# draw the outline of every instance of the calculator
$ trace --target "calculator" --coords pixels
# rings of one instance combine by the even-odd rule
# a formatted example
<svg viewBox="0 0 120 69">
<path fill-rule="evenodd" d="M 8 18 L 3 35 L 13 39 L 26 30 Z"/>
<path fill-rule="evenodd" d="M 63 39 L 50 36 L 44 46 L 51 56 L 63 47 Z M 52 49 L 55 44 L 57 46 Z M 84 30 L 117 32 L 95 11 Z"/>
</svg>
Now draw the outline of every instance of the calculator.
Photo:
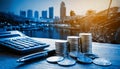
<svg viewBox="0 0 120 69">
<path fill-rule="evenodd" d="M 19 31 L 7 31 L 5 32 L 0 32 L 0 47 L 5 47 L 7 49 L 8 48 L 14 51 L 23 52 L 21 53 L 30 52 L 31 51 L 45 49 L 43 48 L 49 47 L 49 44 L 35 40 L 36 39 L 32 39 L 32 38 L 25 35 Z"/>
</svg>

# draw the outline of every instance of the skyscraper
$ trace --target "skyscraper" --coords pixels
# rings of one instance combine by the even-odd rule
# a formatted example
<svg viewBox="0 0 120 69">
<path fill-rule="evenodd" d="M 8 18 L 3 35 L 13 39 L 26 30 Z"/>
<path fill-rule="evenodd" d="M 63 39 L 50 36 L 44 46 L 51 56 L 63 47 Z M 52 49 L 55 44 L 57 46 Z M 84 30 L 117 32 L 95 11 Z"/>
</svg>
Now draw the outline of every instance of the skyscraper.
<svg viewBox="0 0 120 69">
<path fill-rule="evenodd" d="M 34 13 L 34 18 L 38 18 L 39 17 L 39 13 L 40 12 L 36 11 Z"/>
<path fill-rule="evenodd" d="M 47 17 L 47 11 L 45 10 L 46 11 L 42 11 L 42 18 L 46 19 Z"/>
<path fill-rule="evenodd" d="M 49 18 L 53 19 L 54 15 L 54 8 L 53 7 L 49 7 Z"/>
<path fill-rule="evenodd" d="M 33 18 L 33 11 L 29 9 L 27 12 L 27 17 L 29 18 Z"/>
<path fill-rule="evenodd" d="M 66 10 L 65 3 L 63 2 L 61 2 L 60 11 L 60 18 L 62 19 L 66 17 Z"/>
<path fill-rule="evenodd" d="M 22 17 L 26 17 L 26 12 L 24 11 L 20 11 L 20 16 Z"/>
</svg>

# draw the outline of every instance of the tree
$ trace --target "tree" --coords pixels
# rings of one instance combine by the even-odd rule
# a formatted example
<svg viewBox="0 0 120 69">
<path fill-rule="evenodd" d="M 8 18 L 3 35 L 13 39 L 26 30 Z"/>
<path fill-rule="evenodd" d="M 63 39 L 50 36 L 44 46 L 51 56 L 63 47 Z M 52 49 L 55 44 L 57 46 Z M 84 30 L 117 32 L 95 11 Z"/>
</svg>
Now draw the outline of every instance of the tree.
<svg viewBox="0 0 120 69">
<path fill-rule="evenodd" d="M 72 9 L 70 12 L 70 16 L 75 16 L 76 15 L 74 11 Z"/>
<path fill-rule="evenodd" d="M 89 10 L 87 10 L 86 15 L 92 15 L 96 13 L 96 11 L 91 9 Z"/>
</svg>

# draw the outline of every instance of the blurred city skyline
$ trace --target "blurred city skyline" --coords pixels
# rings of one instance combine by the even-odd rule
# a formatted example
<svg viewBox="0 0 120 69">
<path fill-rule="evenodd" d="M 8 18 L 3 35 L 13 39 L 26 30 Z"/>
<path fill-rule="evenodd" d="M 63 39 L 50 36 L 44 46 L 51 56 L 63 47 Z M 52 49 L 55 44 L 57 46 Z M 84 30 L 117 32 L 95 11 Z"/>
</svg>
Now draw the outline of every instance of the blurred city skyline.
<svg viewBox="0 0 120 69">
<path fill-rule="evenodd" d="M 37 11 L 35 10 L 39 11 L 39 16 L 41 16 L 41 12 L 44 10 L 48 10 L 46 11 L 50 10 L 47 8 L 52 7 L 54 7 L 54 16 L 60 16 L 60 4 L 62 1 L 65 2 L 66 9 L 66 13 L 68 17 L 71 10 L 74 10 L 77 15 L 83 15 L 85 14 L 87 10 L 92 9 L 98 11 L 100 11 L 108 8 L 108 7 L 110 0 L 90 0 L 92 1 L 84 0 L 0 0 L 0 11 L 5 12 L 12 12 L 18 15 L 19 15 L 21 10 L 22 10 L 26 11 L 30 9 L 34 11 Z M 120 7 L 120 0 L 113 0 L 111 6 L 111 7 L 115 7 L 114 6 Z"/>
</svg>

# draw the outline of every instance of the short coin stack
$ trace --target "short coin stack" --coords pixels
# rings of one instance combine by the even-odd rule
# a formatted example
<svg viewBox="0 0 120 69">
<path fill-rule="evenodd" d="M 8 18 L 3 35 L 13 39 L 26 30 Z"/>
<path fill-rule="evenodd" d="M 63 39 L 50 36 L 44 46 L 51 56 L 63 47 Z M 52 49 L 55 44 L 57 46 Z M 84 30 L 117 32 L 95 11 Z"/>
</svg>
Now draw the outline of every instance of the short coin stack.
<svg viewBox="0 0 120 69">
<path fill-rule="evenodd" d="M 68 35 L 67 40 L 69 43 L 70 44 L 69 47 L 70 56 L 75 57 L 77 57 L 78 52 L 80 44 L 79 43 L 79 39 L 81 39 L 77 36 L 69 36 Z"/>
<path fill-rule="evenodd" d="M 68 42 L 65 40 L 58 40 L 55 42 L 56 50 L 56 56 L 54 56 L 47 58 L 47 61 L 51 63 L 55 63 L 63 60 L 66 55 L 67 57 L 68 51 L 67 46 L 68 48 Z"/>
<path fill-rule="evenodd" d="M 56 50 L 56 54 L 57 56 L 61 56 L 65 57 L 68 53 L 68 45 L 69 45 L 68 41 L 64 40 L 59 40 L 55 42 Z"/>
<path fill-rule="evenodd" d="M 65 58 L 61 61 L 57 62 L 59 65 L 66 66 L 70 66 L 75 64 L 76 62 L 76 61 L 72 59 L 69 55 L 69 45 L 68 41 L 63 40 L 59 41 L 61 40 L 55 42 L 56 48 L 56 55 L 64 57 Z"/>
<path fill-rule="evenodd" d="M 69 48 L 68 49 L 69 45 L 68 41 L 64 40 L 59 40 L 55 42 L 56 50 L 56 56 L 54 56 L 47 58 L 48 63 L 49 62 L 53 62 L 52 63 L 56 62 L 60 65 L 65 66 L 70 66 L 75 64 L 76 62 L 76 61 L 72 59 L 69 55 L 69 50 L 68 52 Z M 52 60 L 54 61 L 51 61 Z"/>
</svg>

